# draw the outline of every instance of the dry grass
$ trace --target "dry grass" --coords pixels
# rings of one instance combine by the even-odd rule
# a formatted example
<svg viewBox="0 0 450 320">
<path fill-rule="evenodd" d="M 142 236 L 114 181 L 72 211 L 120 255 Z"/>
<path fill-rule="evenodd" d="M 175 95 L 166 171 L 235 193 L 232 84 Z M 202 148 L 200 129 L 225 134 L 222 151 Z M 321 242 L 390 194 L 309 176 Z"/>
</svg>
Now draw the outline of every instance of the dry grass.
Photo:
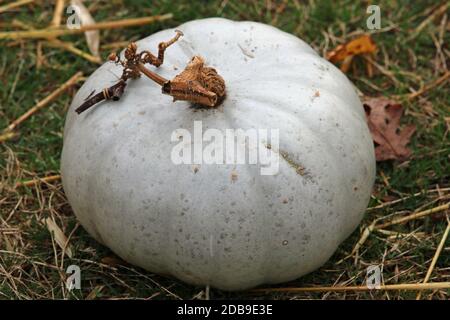
<svg viewBox="0 0 450 320">
<path fill-rule="evenodd" d="M 53 299 L 57 298 L 86 299 L 104 298 L 113 299 L 202 299 L 209 295 L 213 298 L 318 299 L 450 299 L 450 289 L 441 286 L 450 280 L 450 249 L 448 236 L 450 192 L 450 169 L 448 67 L 449 58 L 448 11 L 434 1 L 382 3 L 382 28 L 372 34 L 380 50 L 371 61 L 373 76 L 367 77 L 365 59 L 356 58 L 348 74 L 363 94 L 369 96 L 385 95 L 399 99 L 406 109 L 405 123 L 414 123 L 419 128 L 412 141 L 413 155 L 406 163 L 388 162 L 379 165 L 376 185 L 366 217 L 360 227 L 339 249 L 327 264 L 315 272 L 294 282 L 276 287 L 299 288 L 338 286 L 360 288 L 364 285 L 367 265 L 381 265 L 383 273 L 383 286 L 394 290 L 363 291 L 326 288 L 322 290 L 287 289 L 253 292 L 228 293 L 189 286 L 178 281 L 153 274 L 129 265 L 93 240 L 76 221 L 64 195 L 58 176 L 59 160 L 65 111 L 76 88 L 66 88 L 66 94 L 38 109 L 13 132 L 3 132 L 0 138 L 0 299 Z M 323 55 L 337 45 L 365 32 L 365 6 L 351 1 L 309 1 L 307 5 L 299 1 L 212 1 L 205 5 L 193 4 L 189 1 L 157 1 L 153 7 L 145 7 L 138 1 L 86 1 L 97 22 L 169 13 L 173 13 L 174 19 L 149 26 L 117 31 L 106 30 L 102 34 L 102 57 L 107 58 L 109 48 L 121 47 L 125 43 L 166 27 L 172 27 L 191 19 L 215 15 L 236 19 L 247 19 L 267 22 L 300 36 Z M 16 39 L 0 42 L 0 128 L 6 128 L 34 105 L 53 92 L 79 70 L 88 75 L 96 68 L 96 64 L 59 48 L 42 46 L 41 40 Z M 53 6 L 40 1 L 31 1 L 1 14 L 0 31 L 23 31 L 15 20 L 28 23 L 37 29 L 44 29 L 55 19 Z M 82 289 L 68 292 L 65 285 L 67 267 L 72 264 L 80 265 L 82 272 Z M 88 52 L 81 35 L 63 38 L 72 46 Z M 440 287 L 427 284 L 428 289 L 417 293 L 421 283 L 441 283 Z"/>
</svg>

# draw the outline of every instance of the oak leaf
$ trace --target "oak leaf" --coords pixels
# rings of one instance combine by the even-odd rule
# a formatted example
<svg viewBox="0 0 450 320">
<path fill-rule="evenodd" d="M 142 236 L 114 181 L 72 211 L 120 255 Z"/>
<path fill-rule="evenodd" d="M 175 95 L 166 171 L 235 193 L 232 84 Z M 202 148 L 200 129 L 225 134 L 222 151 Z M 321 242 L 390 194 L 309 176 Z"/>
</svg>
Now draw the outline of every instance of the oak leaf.
<svg viewBox="0 0 450 320">
<path fill-rule="evenodd" d="M 400 120 L 403 114 L 403 107 L 395 101 L 380 97 L 367 99 L 364 102 L 364 107 L 369 128 L 375 145 L 375 155 L 377 161 L 394 160 L 406 160 L 411 155 L 411 151 L 407 146 L 412 136 L 416 129 L 415 125 L 410 125 L 400 128 Z"/>
</svg>

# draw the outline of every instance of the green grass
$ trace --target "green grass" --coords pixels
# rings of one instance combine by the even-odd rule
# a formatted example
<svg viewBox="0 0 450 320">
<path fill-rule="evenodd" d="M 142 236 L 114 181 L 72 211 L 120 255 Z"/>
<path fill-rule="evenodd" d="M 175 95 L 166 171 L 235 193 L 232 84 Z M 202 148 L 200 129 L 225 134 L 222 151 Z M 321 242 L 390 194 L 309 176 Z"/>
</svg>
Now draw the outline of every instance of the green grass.
<svg viewBox="0 0 450 320">
<path fill-rule="evenodd" d="M 19 136 L 0 145 L 0 251 L 0 299 L 33 298 L 86 298 L 95 288 L 100 289 L 97 298 L 152 298 L 157 299 L 192 298 L 205 289 L 190 286 L 173 279 L 155 275 L 129 265 L 102 265 L 102 258 L 114 256 L 108 249 L 98 244 L 80 226 L 73 234 L 70 242 L 76 254 L 74 259 L 65 258 L 61 268 L 61 253 L 41 219 L 53 215 L 67 236 L 75 228 L 76 222 L 59 183 L 49 186 L 13 189 L 16 181 L 58 173 L 65 113 L 76 89 L 72 89 L 22 124 L 18 130 Z M 366 3 L 351 1 L 258 1 L 254 0 L 206 1 L 151 1 L 116 1 L 87 1 L 97 21 L 112 20 L 172 12 L 175 18 L 164 22 L 135 28 L 101 31 L 102 44 L 141 38 L 162 29 L 172 27 L 193 19 L 217 16 L 238 20 L 252 20 L 272 24 L 305 40 L 321 54 L 348 40 L 354 35 L 366 32 Z M 385 283 L 416 283 L 422 281 L 446 226 L 445 216 L 439 214 L 388 229 L 404 233 L 406 238 L 393 238 L 381 233 L 372 233 L 361 249 L 359 259 L 350 258 L 336 264 L 348 255 L 360 237 L 360 232 L 376 218 L 402 211 L 406 214 L 421 208 L 426 209 L 448 202 L 449 195 L 448 191 L 440 193 L 425 193 L 392 206 L 368 212 L 359 230 L 343 243 L 330 261 L 320 269 L 285 286 L 302 286 L 342 284 L 363 285 L 367 264 L 384 264 Z M 442 15 L 432 19 L 412 41 L 407 39 L 437 6 L 436 1 L 403 1 L 379 1 L 383 30 L 372 35 L 379 49 L 375 61 L 392 74 L 389 77 L 377 71 L 373 78 L 366 77 L 364 60 L 357 58 L 348 76 L 365 96 L 404 96 L 421 85 L 431 83 L 447 70 L 438 63 L 435 40 L 440 38 Z M 414 155 L 406 162 L 379 162 L 377 180 L 370 206 L 421 191 L 450 187 L 449 83 L 431 89 L 414 100 L 400 99 L 406 109 L 403 124 L 416 124 L 417 131 L 410 143 Z M 0 42 L 0 129 L 5 127 L 78 71 L 88 75 L 96 69 L 96 65 L 65 51 L 43 46 L 46 64 L 36 69 L 37 40 L 28 40 L 23 42 L 4 41 Z M 417 292 L 335 293 L 250 295 L 246 293 L 229 293 L 212 290 L 211 298 L 259 298 L 400 299 L 415 298 Z M 2 24 L 16 19 L 38 28 L 45 28 L 52 19 L 53 7 L 48 2 L 38 1 L 37 5 L 24 7 L 0 15 Z M 64 271 L 69 264 L 79 264 L 83 271 L 83 290 L 68 293 L 63 287 Z M 430 281 L 450 281 L 450 240 L 447 240 Z M 443 59 L 449 64 L 449 34 L 444 32 L 442 41 Z M 83 36 L 61 37 L 88 52 Z M 422 296 L 437 299 L 449 299 L 449 290 L 436 293 L 427 292 Z M 102 59 L 106 59 L 110 50 L 101 50 Z M 2 26 L 0 32 L 15 28 Z"/>
</svg>

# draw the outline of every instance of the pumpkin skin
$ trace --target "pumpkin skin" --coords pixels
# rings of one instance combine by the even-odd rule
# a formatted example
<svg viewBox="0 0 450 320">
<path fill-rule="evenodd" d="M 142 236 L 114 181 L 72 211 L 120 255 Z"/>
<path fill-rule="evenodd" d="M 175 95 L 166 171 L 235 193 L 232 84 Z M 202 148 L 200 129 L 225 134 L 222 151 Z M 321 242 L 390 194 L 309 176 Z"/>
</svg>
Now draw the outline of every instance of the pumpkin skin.
<svg viewBox="0 0 450 320">
<path fill-rule="evenodd" d="M 90 76 L 74 98 L 66 119 L 61 167 L 64 190 L 76 216 L 87 231 L 97 240 L 111 249 L 124 260 L 153 272 L 171 275 L 191 284 L 206 285 L 225 290 L 242 290 L 262 284 L 279 283 L 295 279 L 316 269 L 327 261 L 339 245 L 360 223 L 369 200 L 375 177 L 375 163 L 373 142 L 367 127 L 363 108 L 353 86 L 343 73 L 321 57 L 303 41 L 294 36 L 267 25 L 253 22 L 236 22 L 219 18 L 190 21 L 178 27 L 185 35 L 167 50 L 164 63 L 160 68 L 148 67 L 170 80 L 183 69 L 192 56 L 199 55 L 225 79 L 227 96 L 219 108 L 194 108 L 187 102 L 173 102 L 171 96 L 161 95 L 161 87 L 144 77 L 129 82 L 125 93 L 119 102 L 104 101 L 78 116 L 74 111 L 93 90 L 98 91 L 115 83 L 122 69 L 108 61 Z M 193 133 L 194 121 L 202 121 L 204 131 L 208 128 L 226 129 L 279 128 L 279 151 L 288 157 L 280 157 L 279 170 L 276 175 L 261 175 L 259 165 L 224 165 L 199 164 L 194 171 L 191 164 L 174 164 L 171 159 L 171 152 L 176 143 L 171 141 L 172 132 L 182 127 Z M 170 39 L 174 33 L 174 29 L 159 32 L 137 42 L 138 49 L 156 52 L 158 43 Z"/>
</svg>

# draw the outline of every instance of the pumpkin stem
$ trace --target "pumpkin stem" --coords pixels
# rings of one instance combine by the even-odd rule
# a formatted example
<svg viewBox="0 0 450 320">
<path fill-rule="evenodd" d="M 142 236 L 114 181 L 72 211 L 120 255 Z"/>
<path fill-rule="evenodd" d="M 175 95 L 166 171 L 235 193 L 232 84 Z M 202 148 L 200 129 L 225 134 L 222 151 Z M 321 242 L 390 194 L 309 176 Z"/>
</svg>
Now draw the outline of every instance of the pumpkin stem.
<svg viewBox="0 0 450 320">
<path fill-rule="evenodd" d="M 140 63 L 137 66 L 139 70 L 140 71 L 149 78 L 157 83 L 162 86 L 166 83 L 168 82 L 168 80 L 161 76 L 151 71 L 144 66 L 144 64 Z"/>
<path fill-rule="evenodd" d="M 210 107 L 215 107 L 222 101 L 225 95 L 225 83 L 223 78 L 219 75 L 215 69 L 204 66 L 204 59 L 199 56 L 194 56 L 185 69 L 171 81 L 169 81 L 163 85 L 163 93 L 173 96 L 174 100 L 184 100 Z"/>
<path fill-rule="evenodd" d="M 128 79 L 134 79 L 138 78 L 143 74 L 161 86 L 162 86 L 162 93 L 173 97 L 173 101 L 182 100 L 187 101 L 209 107 L 216 107 L 222 102 L 225 96 L 225 81 L 217 72 L 214 68 L 204 66 L 204 59 L 199 56 L 194 56 L 183 71 L 171 80 L 168 80 L 145 67 L 146 63 L 159 67 L 163 63 L 165 50 L 177 41 L 184 34 L 180 31 L 176 30 L 176 35 L 170 40 L 159 44 L 158 57 L 147 51 L 137 52 L 137 45 L 133 42 L 128 45 L 124 53 L 124 61 L 115 53 L 110 54 L 109 60 L 121 65 L 123 67 L 123 71 L 120 82 L 109 88 L 104 89 L 103 92 L 87 99 L 80 107 L 76 109 L 77 114 L 83 112 L 100 101 L 109 99 L 118 100 L 122 94 Z M 120 94 L 116 94 L 113 90 L 120 89 Z"/>
</svg>

